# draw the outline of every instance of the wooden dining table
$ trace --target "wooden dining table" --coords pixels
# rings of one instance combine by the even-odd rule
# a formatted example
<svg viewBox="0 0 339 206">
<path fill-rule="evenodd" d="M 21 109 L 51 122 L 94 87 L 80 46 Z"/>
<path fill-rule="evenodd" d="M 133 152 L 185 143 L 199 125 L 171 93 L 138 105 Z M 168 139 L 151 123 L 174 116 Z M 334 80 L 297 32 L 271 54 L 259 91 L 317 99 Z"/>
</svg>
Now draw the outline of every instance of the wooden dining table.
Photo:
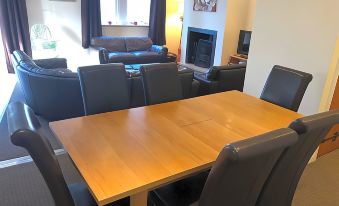
<svg viewBox="0 0 339 206">
<path fill-rule="evenodd" d="M 133 206 L 147 206 L 147 194 L 151 190 L 211 168 L 222 148 L 227 144 L 242 140 L 280 128 L 287 127 L 293 121 L 302 115 L 237 91 L 230 91 L 204 96 L 166 103 L 70 119 L 50 123 L 51 128 L 59 139 L 85 181 L 91 193 L 99 205 L 104 205 L 129 196 Z"/>
</svg>

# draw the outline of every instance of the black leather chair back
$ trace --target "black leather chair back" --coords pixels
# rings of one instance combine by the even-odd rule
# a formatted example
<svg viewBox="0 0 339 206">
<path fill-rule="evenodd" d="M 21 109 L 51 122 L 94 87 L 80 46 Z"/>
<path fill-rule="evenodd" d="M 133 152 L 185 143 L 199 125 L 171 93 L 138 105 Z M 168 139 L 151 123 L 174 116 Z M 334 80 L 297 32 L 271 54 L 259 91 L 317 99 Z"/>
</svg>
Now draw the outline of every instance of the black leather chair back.
<svg viewBox="0 0 339 206">
<path fill-rule="evenodd" d="M 218 74 L 217 73 L 217 78 L 219 82 L 218 87 L 218 92 L 221 92 L 234 90 L 243 91 L 245 78 L 246 70 L 246 64 L 240 64 L 240 65 L 220 66 L 221 67 Z"/>
<path fill-rule="evenodd" d="M 263 185 L 265 182 L 273 167 L 285 149 L 293 144 L 297 141 L 297 133 L 290 129 L 284 128 L 255 137 L 228 145 L 222 150 L 211 170 L 206 182 L 199 201 L 199 206 L 224 205 L 249 206 L 255 205 Z"/>
<path fill-rule="evenodd" d="M 41 126 L 37 118 L 30 107 L 20 102 L 16 102 L 9 105 L 7 110 L 9 131 L 11 140 L 14 145 L 22 147 L 26 149 L 34 161 L 41 173 L 51 193 L 56 205 L 71 206 L 75 205 L 64 178 L 55 154 L 48 140 L 40 135 Z"/>
<path fill-rule="evenodd" d="M 181 86 L 180 80 L 178 76 L 178 69 L 176 63 L 165 63 L 161 64 L 155 64 L 143 65 L 141 68 L 141 73 L 142 73 L 146 104 L 149 105 L 156 104 L 173 101 L 182 99 L 183 97 L 182 84 Z"/>
<path fill-rule="evenodd" d="M 294 111 L 298 111 L 298 109 L 302 100 L 309 83 L 310 83 L 312 79 L 312 75 L 307 73 L 280 66 L 275 65 L 270 73 L 263 90 L 260 98 L 264 100 L 283 107 Z"/>
<path fill-rule="evenodd" d="M 295 191 L 301 176 L 312 155 L 330 130 L 334 125 L 339 123 L 339 110 L 334 110 L 332 111 L 318 114 L 305 117 L 292 122 L 289 127 L 296 131 L 299 135 L 297 143 L 288 149 L 284 153 L 279 160 L 277 164 L 272 171 L 272 172 L 265 185 L 258 201 L 259 206 L 275 205 L 276 206 L 287 206 L 291 205 Z"/>
<path fill-rule="evenodd" d="M 125 69 L 123 64 L 107 64 L 101 65 L 79 67 L 78 71 L 83 99 L 85 114 L 88 115 L 119 110 L 126 109 L 130 107 L 130 89 Z"/>
</svg>

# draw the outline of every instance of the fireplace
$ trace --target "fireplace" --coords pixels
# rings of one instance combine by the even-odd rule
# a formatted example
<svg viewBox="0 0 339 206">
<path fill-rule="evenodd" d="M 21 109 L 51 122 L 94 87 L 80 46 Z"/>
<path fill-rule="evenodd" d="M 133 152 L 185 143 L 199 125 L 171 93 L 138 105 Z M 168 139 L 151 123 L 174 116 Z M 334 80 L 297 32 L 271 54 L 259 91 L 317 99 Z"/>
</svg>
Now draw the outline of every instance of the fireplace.
<svg viewBox="0 0 339 206">
<path fill-rule="evenodd" d="M 186 63 L 193 64 L 200 67 L 207 68 L 213 66 L 214 62 L 215 51 L 217 35 L 217 31 L 210 30 L 191 27 L 188 27 L 187 41 L 186 56 Z"/>
</svg>

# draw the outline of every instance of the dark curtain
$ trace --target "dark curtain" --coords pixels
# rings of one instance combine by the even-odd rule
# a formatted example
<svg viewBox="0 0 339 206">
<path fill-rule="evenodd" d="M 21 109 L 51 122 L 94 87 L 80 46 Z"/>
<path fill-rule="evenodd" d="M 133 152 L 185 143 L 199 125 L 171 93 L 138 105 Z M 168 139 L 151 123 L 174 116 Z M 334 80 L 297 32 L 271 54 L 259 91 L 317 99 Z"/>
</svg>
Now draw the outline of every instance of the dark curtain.
<svg viewBox="0 0 339 206">
<path fill-rule="evenodd" d="M 83 48 L 89 48 L 91 39 L 92 37 L 101 36 L 102 36 L 101 14 L 100 9 L 100 0 L 82 0 L 81 3 L 81 8 L 82 28 L 82 44 Z"/>
<path fill-rule="evenodd" d="M 166 11 L 166 0 L 151 0 L 150 12 L 149 29 L 149 36 L 152 40 L 154 44 L 159 45 L 164 45 L 166 44 L 165 31 Z"/>
<path fill-rule="evenodd" d="M 28 19 L 27 15 L 26 2 L 25 0 L 0 0 L 0 25 L 5 54 L 7 66 L 8 73 L 15 73 L 11 61 L 11 53 L 15 50 L 22 50 L 30 56 L 32 56 L 32 52 L 29 31 Z"/>
</svg>

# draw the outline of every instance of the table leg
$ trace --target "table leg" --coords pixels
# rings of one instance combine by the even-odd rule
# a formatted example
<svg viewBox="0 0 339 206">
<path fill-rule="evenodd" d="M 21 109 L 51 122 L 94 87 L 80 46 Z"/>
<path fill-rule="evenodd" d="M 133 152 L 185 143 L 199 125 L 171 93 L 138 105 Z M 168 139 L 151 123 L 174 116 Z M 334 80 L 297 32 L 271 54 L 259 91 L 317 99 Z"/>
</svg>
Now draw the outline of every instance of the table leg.
<svg viewBox="0 0 339 206">
<path fill-rule="evenodd" d="M 148 191 L 145 191 L 138 193 L 131 196 L 130 197 L 130 206 L 147 206 L 147 203 Z"/>
</svg>

